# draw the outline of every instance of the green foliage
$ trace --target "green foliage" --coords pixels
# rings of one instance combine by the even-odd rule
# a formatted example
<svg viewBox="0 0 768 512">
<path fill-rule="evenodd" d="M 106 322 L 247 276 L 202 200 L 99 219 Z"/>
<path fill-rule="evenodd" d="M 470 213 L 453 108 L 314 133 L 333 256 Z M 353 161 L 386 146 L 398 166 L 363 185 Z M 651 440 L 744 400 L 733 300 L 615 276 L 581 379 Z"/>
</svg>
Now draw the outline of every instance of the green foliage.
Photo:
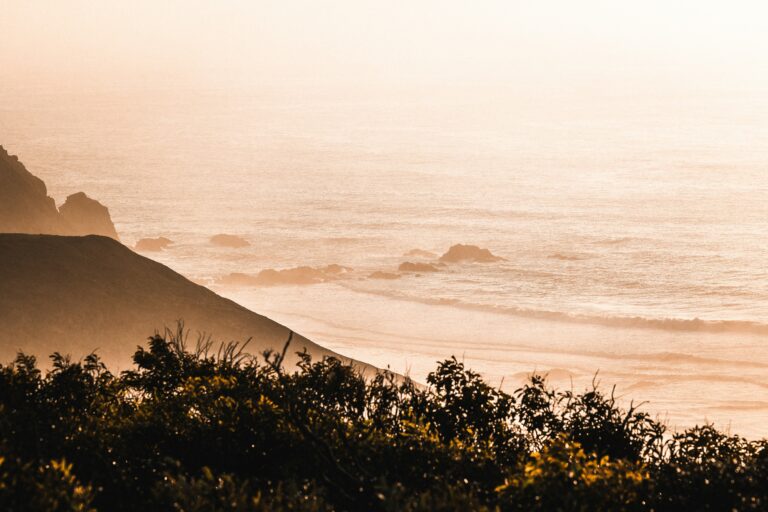
<svg viewBox="0 0 768 512">
<path fill-rule="evenodd" d="M 54 511 L 89 511 L 93 496 L 91 487 L 81 485 L 72 473 L 72 465 L 63 460 L 52 460 L 42 466 L 12 458 L 0 457 L 0 509 L 7 511 L 39 510 Z"/>
<path fill-rule="evenodd" d="M 649 485 L 647 472 L 642 465 L 623 459 L 612 460 L 607 454 L 600 459 L 595 453 L 585 452 L 581 444 L 573 441 L 566 434 L 561 434 L 549 443 L 539 452 L 532 453 L 529 461 L 524 464 L 497 489 L 502 499 L 505 509 L 533 511 L 575 511 L 608 510 L 644 510 L 643 498 Z"/>
<path fill-rule="evenodd" d="M 224 345 L 214 352 L 210 341 L 202 340 L 189 350 L 182 331 L 165 337 L 156 336 L 134 354 L 134 368 L 115 377 L 93 354 L 78 362 L 54 353 L 50 370 L 42 374 L 34 358 L 20 354 L 12 364 L 0 367 L 0 510 L 88 510 L 275 511 L 378 510 L 382 511 L 523 510 L 765 510 L 768 506 L 768 444 L 726 435 L 707 425 L 667 436 L 663 426 L 633 407 L 624 411 L 595 385 L 581 394 L 554 391 L 539 375 L 511 394 L 492 387 L 454 358 L 441 362 L 423 387 L 386 371 L 365 380 L 355 369 L 332 357 L 315 362 L 305 353 L 294 371 L 283 369 L 285 351 L 256 358 L 246 356 L 242 345 Z"/>
<path fill-rule="evenodd" d="M 666 510 L 768 510 L 768 445 L 766 441 L 750 442 L 738 436 L 730 436 L 720 432 L 709 426 L 693 428 L 675 435 L 666 445 L 667 453 L 662 464 L 658 464 L 655 470 L 661 496 L 660 507 Z"/>
</svg>

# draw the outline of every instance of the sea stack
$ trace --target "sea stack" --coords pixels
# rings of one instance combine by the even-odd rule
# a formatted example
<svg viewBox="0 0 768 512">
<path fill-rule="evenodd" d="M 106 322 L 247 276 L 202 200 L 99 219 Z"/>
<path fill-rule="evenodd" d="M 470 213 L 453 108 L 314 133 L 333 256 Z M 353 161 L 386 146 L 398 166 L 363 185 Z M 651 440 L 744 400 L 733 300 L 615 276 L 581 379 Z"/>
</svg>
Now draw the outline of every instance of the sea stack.
<svg viewBox="0 0 768 512">
<path fill-rule="evenodd" d="M 89 198 L 83 191 L 70 195 L 59 209 L 59 213 L 70 231 L 70 235 L 81 236 L 92 234 L 106 236 L 117 240 L 118 236 L 110 215 L 108 209 L 96 200 Z"/>
</svg>

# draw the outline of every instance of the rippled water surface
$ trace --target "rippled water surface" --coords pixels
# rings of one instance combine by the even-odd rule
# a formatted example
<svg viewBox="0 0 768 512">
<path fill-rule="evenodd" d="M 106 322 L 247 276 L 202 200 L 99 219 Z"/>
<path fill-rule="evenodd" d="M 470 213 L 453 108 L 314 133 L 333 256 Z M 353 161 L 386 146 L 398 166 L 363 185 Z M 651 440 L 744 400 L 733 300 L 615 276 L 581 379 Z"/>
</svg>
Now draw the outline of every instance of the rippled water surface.
<svg viewBox="0 0 768 512">
<path fill-rule="evenodd" d="M 720 91 L 693 96 L 614 95 L 604 98 L 540 94 L 517 96 L 505 90 L 348 92 L 276 91 L 47 94 L 13 90 L 0 94 L 0 142 L 44 180 L 60 203 L 66 195 L 83 189 L 109 206 L 123 241 L 130 246 L 142 237 L 165 236 L 175 241 L 173 248 L 150 256 L 240 302 L 277 319 L 343 353 L 422 378 L 437 359 L 456 353 L 496 382 L 512 387 L 531 370 L 548 372 L 558 385 L 585 386 L 599 369 L 603 384 L 616 384 L 623 396 L 650 400 L 649 408 L 678 426 L 710 419 L 750 435 L 768 435 L 768 379 L 768 138 L 768 98 L 757 93 Z M 330 282 L 309 286 L 225 287 L 215 281 L 232 272 L 256 274 L 263 269 L 334 264 L 354 269 Z M 437 272 L 385 280 L 368 278 L 375 271 L 394 273 L 402 261 L 431 262 L 429 257 L 403 256 L 415 247 L 440 255 L 454 243 L 475 243 L 506 259 L 497 263 L 448 265 Z M 208 237 L 219 232 L 242 235 L 253 244 L 246 249 L 211 247 Z"/>
</svg>

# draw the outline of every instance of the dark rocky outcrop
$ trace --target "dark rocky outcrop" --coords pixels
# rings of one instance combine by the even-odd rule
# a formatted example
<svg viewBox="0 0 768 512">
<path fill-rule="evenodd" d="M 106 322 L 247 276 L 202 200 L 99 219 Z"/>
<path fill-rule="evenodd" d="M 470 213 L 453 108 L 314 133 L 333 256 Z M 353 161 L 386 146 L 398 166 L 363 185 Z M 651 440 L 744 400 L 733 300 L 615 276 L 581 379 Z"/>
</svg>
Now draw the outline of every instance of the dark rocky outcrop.
<svg viewBox="0 0 768 512">
<path fill-rule="evenodd" d="M 56 233 L 60 233 L 63 229 L 63 223 L 55 204 L 55 200 L 47 195 L 47 189 L 44 182 L 30 173 L 15 155 L 11 155 L 0 145 L 0 232 Z"/>
<path fill-rule="evenodd" d="M 265 269 L 255 275 L 240 273 L 231 273 L 218 279 L 216 284 L 235 286 L 265 286 L 288 285 L 306 285 L 317 284 L 338 279 L 340 275 L 353 270 L 349 268 L 334 263 L 325 267 L 315 267 L 303 266 L 285 269 Z"/>
<path fill-rule="evenodd" d="M 395 280 L 403 277 L 399 274 L 380 271 L 375 271 L 368 276 L 369 279 L 390 280 Z"/>
<path fill-rule="evenodd" d="M 248 241 L 243 238 L 239 236 L 228 234 L 217 234 L 210 238 L 210 242 L 214 245 L 222 247 L 235 248 L 240 248 L 247 247 L 251 245 Z"/>
<path fill-rule="evenodd" d="M 69 195 L 65 202 L 59 209 L 59 213 L 69 228 L 69 234 L 77 236 L 82 236 L 92 234 L 110 237 L 114 239 L 119 239 L 110 215 L 108 209 L 97 201 L 88 197 L 84 192 Z"/>
<path fill-rule="evenodd" d="M 491 262 L 504 261 L 504 258 L 493 255 L 488 249 L 484 249 L 474 245 L 457 244 L 453 246 L 444 254 L 440 257 L 440 261 L 445 263 L 474 262 L 479 262 L 484 263 Z"/>
<path fill-rule="evenodd" d="M 340 275 L 349 272 L 353 270 L 352 268 L 336 264 L 331 264 L 321 269 L 325 274 L 336 275 Z"/>
<path fill-rule="evenodd" d="M 327 274 L 320 269 L 305 266 L 280 270 L 270 269 L 266 269 L 259 272 L 257 279 L 257 283 L 261 285 L 287 285 L 294 284 L 298 285 L 317 284 L 328 280 Z"/>
<path fill-rule="evenodd" d="M 173 241 L 165 237 L 158 237 L 156 238 L 145 238 L 138 240 L 135 246 L 135 250 L 143 252 L 156 252 L 161 251 L 173 244 Z"/>
<path fill-rule="evenodd" d="M 107 209 L 97 201 L 88 197 L 82 192 L 69 196 L 62 207 L 57 209 L 54 199 L 47 195 L 47 188 L 44 182 L 30 173 L 15 155 L 11 155 L 0 145 L 0 232 L 17 233 L 76 235 L 96 234 L 119 239 Z"/>
</svg>

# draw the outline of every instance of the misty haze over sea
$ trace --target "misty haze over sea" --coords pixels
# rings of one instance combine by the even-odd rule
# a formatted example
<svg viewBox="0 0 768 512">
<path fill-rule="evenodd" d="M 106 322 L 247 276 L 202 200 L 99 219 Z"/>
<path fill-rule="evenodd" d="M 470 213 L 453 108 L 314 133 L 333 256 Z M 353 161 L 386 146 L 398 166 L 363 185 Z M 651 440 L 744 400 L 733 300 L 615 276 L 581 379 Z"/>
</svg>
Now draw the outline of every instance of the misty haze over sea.
<svg viewBox="0 0 768 512">
<path fill-rule="evenodd" d="M 768 365 L 768 245 L 765 228 L 768 214 L 768 103 L 759 94 L 743 91 L 598 96 L 485 88 L 375 90 L 234 90 L 67 93 L 7 91 L 0 96 L 1 142 L 48 184 L 50 195 L 60 198 L 84 188 L 109 207 L 122 241 L 131 247 L 140 238 L 164 236 L 175 242 L 168 250 L 148 255 L 186 276 L 345 355 L 422 378 L 436 360 L 455 353 L 494 382 L 514 387 L 529 370 L 549 372 L 556 385 L 582 387 L 600 369 L 600 379 L 624 395 L 651 401 L 648 409 L 669 417 L 672 424 L 686 425 L 708 419 L 746 435 L 760 433 L 768 414 L 768 385 L 762 380 Z M 353 268 L 324 284 L 275 286 L 226 286 L 217 282 L 228 274 L 334 264 Z M 372 272 L 395 273 L 402 261 L 431 262 L 457 242 L 488 248 L 506 262 L 450 265 L 422 275 L 404 274 L 399 279 L 370 279 Z M 252 243 L 244 248 L 213 247 L 207 240 L 216 233 L 238 234 Z M 417 247 L 436 256 L 404 255 Z"/>
</svg>

